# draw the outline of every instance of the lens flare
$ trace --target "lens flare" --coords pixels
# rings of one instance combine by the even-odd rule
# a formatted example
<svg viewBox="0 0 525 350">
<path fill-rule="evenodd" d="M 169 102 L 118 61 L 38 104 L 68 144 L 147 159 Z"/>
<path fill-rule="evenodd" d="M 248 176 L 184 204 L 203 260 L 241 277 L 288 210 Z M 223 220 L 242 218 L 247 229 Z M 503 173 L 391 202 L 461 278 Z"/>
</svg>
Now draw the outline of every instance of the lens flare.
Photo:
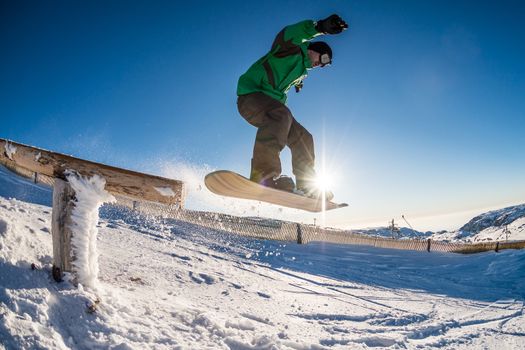
<svg viewBox="0 0 525 350">
<path fill-rule="evenodd" d="M 315 181 L 316 186 L 321 190 L 326 191 L 330 190 L 333 185 L 333 178 L 329 174 L 322 172 L 324 173 L 321 173 L 317 174 Z"/>
</svg>

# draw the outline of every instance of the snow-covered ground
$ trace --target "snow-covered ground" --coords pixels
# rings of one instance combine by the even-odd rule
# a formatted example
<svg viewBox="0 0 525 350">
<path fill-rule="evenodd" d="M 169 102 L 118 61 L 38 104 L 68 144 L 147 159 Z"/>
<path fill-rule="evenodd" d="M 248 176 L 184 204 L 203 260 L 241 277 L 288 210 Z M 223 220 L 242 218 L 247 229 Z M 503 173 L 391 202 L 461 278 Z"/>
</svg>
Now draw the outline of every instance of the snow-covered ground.
<svg viewBox="0 0 525 350">
<path fill-rule="evenodd" d="M 0 171 L 0 349 L 331 349 L 522 349 L 525 345 L 525 317 L 523 313 L 525 294 L 525 251 L 512 250 L 468 255 L 418 252 L 316 243 L 307 245 L 247 239 L 167 219 L 152 219 L 111 207 L 102 207 L 98 229 L 97 248 L 99 255 L 98 289 L 75 287 L 68 280 L 56 284 L 50 276 L 52 257 L 50 191 Z M 97 311 L 90 314 L 90 305 Z"/>
</svg>

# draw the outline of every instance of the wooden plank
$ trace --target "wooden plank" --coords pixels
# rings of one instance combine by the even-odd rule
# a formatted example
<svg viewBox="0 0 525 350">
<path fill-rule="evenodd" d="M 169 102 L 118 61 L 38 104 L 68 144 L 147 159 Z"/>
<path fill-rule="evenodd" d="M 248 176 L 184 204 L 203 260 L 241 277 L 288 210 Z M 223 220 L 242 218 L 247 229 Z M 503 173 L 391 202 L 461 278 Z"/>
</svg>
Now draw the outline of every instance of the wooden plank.
<svg viewBox="0 0 525 350">
<path fill-rule="evenodd" d="M 53 191 L 52 229 L 53 253 L 53 276 L 56 281 L 60 281 L 64 272 L 72 272 L 71 240 L 72 234 L 72 226 L 73 224 L 71 216 L 74 205 L 75 193 L 68 182 L 60 179 L 56 179 L 54 184 Z"/>
<path fill-rule="evenodd" d="M 85 176 L 101 175 L 106 181 L 106 190 L 111 193 L 149 201 L 176 205 L 182 208 L 184 204 L 184 183 L 180 181 L 142 173 L 81 159 L 66 155 L 6 140 L 0 138 L 0 163 L 10 168 L 19 167 L 26 169 L 31 172 L 37 173 L 56 178 L 65 179 L 65 170 L 74 170 Z"/>
</svg>

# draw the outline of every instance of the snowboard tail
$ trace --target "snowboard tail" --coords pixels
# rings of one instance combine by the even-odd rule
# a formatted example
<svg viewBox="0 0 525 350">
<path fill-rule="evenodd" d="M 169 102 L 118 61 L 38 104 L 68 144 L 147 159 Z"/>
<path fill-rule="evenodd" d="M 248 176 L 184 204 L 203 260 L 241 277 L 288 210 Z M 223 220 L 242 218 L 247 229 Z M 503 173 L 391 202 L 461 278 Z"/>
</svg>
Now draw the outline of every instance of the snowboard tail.
<svg viewBox="0 0 525 350">
<path fill-rule="evenodd" d="M 205 180 L 206 187 L 212 192 L 219 195 L 244 199 L 255 200 L 292 208 L 313 212 L 320 212 L 324 210 L 331 210 L 348 206 L 346 203 L 337 203 L 330 201 L 325 201 L 308 197 L 291 192 L 287 192 L 263 186 L 257 183 L 251 181 L 245 177 L 234 172 L 225 170 L 219 170 L 206 175 Z"/>
</svg>

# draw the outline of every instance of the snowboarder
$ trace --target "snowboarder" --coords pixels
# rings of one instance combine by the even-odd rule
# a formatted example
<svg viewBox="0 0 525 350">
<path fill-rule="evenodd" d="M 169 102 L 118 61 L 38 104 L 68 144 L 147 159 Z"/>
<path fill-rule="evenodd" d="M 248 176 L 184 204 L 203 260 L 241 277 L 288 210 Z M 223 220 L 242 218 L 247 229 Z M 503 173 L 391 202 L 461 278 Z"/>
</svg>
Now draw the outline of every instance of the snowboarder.
<svg viewBox="0 0 525 350">
<path fill-rule="evenodd" d="M 287 191 L 295 191 L 314 198 L 319 198 L 322 192 L 315 184 L 315 162 L 313 137 L 302 125 L 298 123 L 286 105 L 287 93 L 293 85 L 298 93 L 310 69 L 330 65 L 332 61 L 332 50 L 327 43 L 320 41 L 309 41 L 318 36 L 324 34 L 338 34 L 349 27 L 340 16 L 333 14 L 325 19 L 317 21 L 307 20 L 286 27 L 277 34 L 270 51 L 256 62 L 239 78 L 237 92 L 238 98 L 237 102 L 239 113 L 250 124 L 258 128 L 252 158 L 250 180 L 272 188 Z M 293 174 L 296 178 L 296 185 L 290 177 L 281 175 L 281 164 L 279 155 L 286 145 L 291 149 Z M 334 196 L 328 191 L 325 198 L 329 200 Z"/>
</svg>

